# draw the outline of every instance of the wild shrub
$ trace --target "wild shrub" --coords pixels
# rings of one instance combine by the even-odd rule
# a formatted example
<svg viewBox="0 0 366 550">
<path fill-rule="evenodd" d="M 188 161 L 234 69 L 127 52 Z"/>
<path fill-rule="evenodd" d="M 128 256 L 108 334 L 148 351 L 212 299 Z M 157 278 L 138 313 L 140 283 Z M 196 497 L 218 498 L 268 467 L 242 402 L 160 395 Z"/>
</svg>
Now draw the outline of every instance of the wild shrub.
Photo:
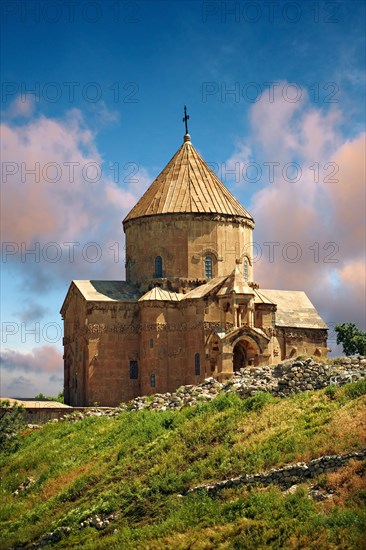
<svg viewBox="0 0 366 550">
<path fill-rule="evenodd" d="M 245 399 L 242 406 L 245 411 L 249 412 L 253 411 L 258 412 L 262 410 L 267 404 L 273 401 L 273 398 L 271 394 L 263 392 L 260 392 L 253 396 Z"/>
<path fill-rule="evenodd" d="M 25 412 L 24 407 L 15 402 L 11 405 L 9 401 L 0 400 L 0 452 L 10 453 L 15 452 L 19 446 L 19 432 L 25 425 Z"/>
<path fill-rule="evenodd" d="M 326 387 L 325 391 L 325 395 L 331 399 L 334 399 L 336 395 L 337 391 L 337 389 L 336 385 L 332 384 L 332 385 Z"/>
<path fill-rule="evenodd" d="M 240 408 L 242 403 L 242 399 L 240 397 L 237 393 L 224 393 L 215 398 L 209 405 L 209 410 L 221 412 L 228 409 L 235 408 Z"/>
<path fill-rule="evenodd" d="M 354 399 L 366 394 L 366 379 L 362 379 L 362 380 L 353 383 L 347 384 L 344 388 L 344 394 L 351 399 Z"/>
</svg>

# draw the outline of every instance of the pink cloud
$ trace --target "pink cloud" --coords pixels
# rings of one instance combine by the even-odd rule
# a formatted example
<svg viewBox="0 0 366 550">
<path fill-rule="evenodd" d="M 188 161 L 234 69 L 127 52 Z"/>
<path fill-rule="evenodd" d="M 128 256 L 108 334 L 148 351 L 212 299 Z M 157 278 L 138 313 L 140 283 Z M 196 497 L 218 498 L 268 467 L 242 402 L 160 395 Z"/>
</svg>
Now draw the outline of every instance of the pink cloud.
<svg viewBox="0 0 366 550">
<path fill-rule="evenodd" d="M 23 352 L 12 349 L 5 349 L 1 355 L 1 363 L 2 369 L 9 371 L 18 371 L 49 374 L 62 374 L 63 370 L 63 363 L 62 354 L 54 345 L 45 345 L 40 347 L 36 348 L 29 352 Z"/>
<path fill-rule="evenodd" d="M 56 396 L 62 389 L 63 385 L 63 363 L 62 352 L 52 345 L 45 345 L 28 352 L 23 352 L 13 349 L 5 349 L 0 356 L 0 360 L 2 372 L 1 377 L 1 387 L 0 389 L 2 397 L 33 397 L 39 393 Z"/>
<path fill-rule="evenodd" d="M 58 121 L 41 117 L 23 126 L 17 127 L 5 126 L 1 128 L 3 139 L 3 149 L 2 153 L 3 163 L 15 163 L 15 168 L 6 168 L 16 170 L 15 176 L 8 175 L 3 187 L 4 212 L 3 225 L 6 239 L 19 241 L 46 236 L 51 239 L 64 235 L 66 239 L 74 237 L 87 229 L 91 213 L 100 217 L 99 211 L 101 206 L 111 206 L 104 198 L 102 187 L 113 188 L 120 198 L 119 205 L 123 204 L 123 190 L 117 188 L 113 182 L 102 177 L 95 183 L 88 181 L 94 178 L 96 173 L 92 163 L 98 167 L 102 166 L 102 160 L 96 149 L 93 134 L 87 129 L 83 128 L 77 116 L 72 116 L 66 121 Z M 37 176 L 29 173 L 37 167 Z M 72 171 L 69 162 L 73 163 L 74 177 Z"/>
<path fill-rule="evenodd" d="M 343 115 L 337 106 L 327 111 L 310 106 L 307 96 L 303 95 L 302 100 L 295 104 L 285 102 L 280 96 L 271 104 L 264 96 L 251 110 L 251 135 L 238 144 L 236 160 L 240 160 L 240 149 L 243 153 L 242 162 L 247 162 L 249 143 L 251 148 L 250 157 L 260 164 L 267 161 L 279 161 L 281 166 L 290 162 L 297 162 L 301 169 L 301 179 L 293 183 L 286 181 L 280 169 L 276 172 L 274 182 L 268 184 L 253 195 L 251 203 L 248 207 L 256 222 L 254 241 L 259 245 L 262 255 L 254 267 L 254 276 L 263 288 L 304 289 L 328 322 L 354 321 L 365 326 L 365 207 L 365 134 L 357 136 L 352 140 L 345 141 L 338 127 Z M 296 250 L 290 243 L 296 243 L 302 255 L 297 262 L 286 260 L 286 251 L 293 260 Z M 263 243 L 280 243 L 272 246 L 274 256 L 270 262 L 269 246 Z M 319 182 L 314 175 L 314 162 L 319 166 Z M 335 181 L 329 181 L 331 172 Z"/>
<path fill-rule="evenodd" d="M 269 94 L 263 94 L 260 100 L 253 106 L 250 117 L 253 134 L 251 140 L 260 145 L 268 161 L 275 160 L 280 162 L 286 159 L 290 161 L 292 156 L 300 157 L 304 161 L 314 162 L 319 161 L 331 150 L 339 145 L 339 134 L 335 131 L 342 119 L 342 115 L 339 109 L 335 106 L 327 112 L 311 107 L 307 93 L 304 88 L 298 101 L 292 102 L 287 100 L 285 91 L 288 83 L 282 81 L 275 89 L 272 101 Z"/>
<path fill-rule="evenodd" d="M 63 248 L 65 260 L 53 265 L 53 273 L 68 274 L 68 278 L 121 277 L 121 266 L 113 262 L 113 254 L 104 254 L 103 263 L 93 264 L 84 261 L 80 253 L 71 267 L 68 261 L 68 248 L 62 244 L 68 242 L 88 243 L 95 240 L 104 251 L 113 243 L 121 239 L 121 220 L 138 199 L 140 191 L 146 189 L 149 179 L 145 169 L 139 167 L 136 176 L 139 182 L 127 185 L 116 183 L 111 176 L 105 174 L 103 160 L 97 148 L 94 134 L 86 125 L 79 110 L 73 109 L 61 119 L 52 119 L 41 116 L 19 126 L 6 123 L 1 126 L 3 174 L 2 207 L 2 237 L 5 242 L 24 243 L 27 248 L 31 248 L 37 240 L 42 247 L 45 243 L 56 242 Z M 26 268 L 32 268 L 30 259 Z M 28 171 L 36 170 L 36 176 Z M 39 275 L 41 271 L 38 263 L 37 267 Z"/>
<path fill-rule="evenodd" d="M 18 117 L 23 117 L 27 118 L 33 115 L 35 108 L 35 97 L 31 95 L 27 95 L 23 96 L 18 96 L 9 106 L 6 112 L 4 113 L 5 117 L 15 118 Z"/>
<path fill-rule="evenodd" d="M 340 271 L 340 277 L 342 282 L 347 285 L 354 286 L 356 291 L 360 293 L 361 296 L 365 296 L 366 286 L 366 266 L 364 261 L 358 260 L 343 267 Z"/>
<path fill-rule="evenodd" d="M 358 254 L 364 257 L 365 253 L 365 242 L 366 236 L 365 219 L 366 197 L 365 150 L 366 152 L 366 134 L 363 134 L 352 141 L 348 141 L 338 149 L 333 159 L 339 168 L 339 172 L 337 176 L 340 182 L 332 185 L 328 190 L 329 199 L 332 210 L 332 215 L 335 221 L 336 229 L 337 233 L 345 246 L 344 253 L 348 256 L 352 257 Z"/>
</svg>

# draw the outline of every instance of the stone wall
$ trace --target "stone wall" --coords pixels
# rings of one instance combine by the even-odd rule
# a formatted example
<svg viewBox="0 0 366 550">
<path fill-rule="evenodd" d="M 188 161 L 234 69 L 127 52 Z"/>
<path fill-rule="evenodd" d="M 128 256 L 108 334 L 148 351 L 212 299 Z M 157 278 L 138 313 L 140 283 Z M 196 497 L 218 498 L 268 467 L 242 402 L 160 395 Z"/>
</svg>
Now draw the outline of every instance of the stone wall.
<svg viewBox="0 0 366 550">
<path fill-rule="evenodd" d="M 279 485 L 282 488 L 288 488 L 295 484 L 304 482 L 321 474 L 334 471 L 343 466 L 351 460 L 366 460 L 366 449 L 360 450 L 341 455 L 322 456 L 307 463 L 298 463 L 287 465 L 282 468 L 272 469 L 268 471 L 252 475 L 243 474 L 240 476 L 210 484 L 194 487 L 187 492 L 190 493 L 204 490 L 211 494 L 215 494 L 221 490 L 241 486 L 254 486 L 258 485 L 265 486 L 273 484 Z"/>
<path fill-rule="evenodd" d="M 103 302 L 87 302 L 78 290 L 74 288 L 73 295 L 69 297 L 70 303 L 66 310 L 64 327 L 64 381 L 65 403 L 74 406 L 89 406 L 95 404 L 116 406 L 122 401 L 127 401 L 141 393 L 140 380 L 130 379 L 130 361 L 138 360 L 139 352 L 139 334 L 137 329 L 139 324 L 139 311 L 137 302 L 121 302 L 117 303 Z"/>
<path fill-rule="evenodd" d="M 157 256 L 161 256 L 163 264 L 163 277 L 168 279 L 175 277 L 197 279 L 205 279 L 205 256 L 211 256 L 213 263 L 213 276 L 222 276 L 231 272 L 239 264 L 243 272 L 244 257 L 248 258 L 248 270 L 249 280 L 253 280 L 252 243 L 252 229 L 253 223 L 243 218 L 230 219 L 220 215 L 166 214 L 130 220 L 123 225 L 126 235 L 126 274 L 127 280 L 139 285 L 154 278 L 154 261 Z"/>
</svg>

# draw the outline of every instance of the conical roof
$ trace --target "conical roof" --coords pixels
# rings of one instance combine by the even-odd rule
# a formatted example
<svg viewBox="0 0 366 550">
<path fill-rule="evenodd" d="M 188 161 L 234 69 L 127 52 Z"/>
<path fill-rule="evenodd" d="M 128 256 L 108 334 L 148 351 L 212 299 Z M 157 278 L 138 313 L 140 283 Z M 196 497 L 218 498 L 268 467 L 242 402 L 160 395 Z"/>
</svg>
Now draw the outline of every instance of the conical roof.
<svg viewBox="0 0 366 550">
<path fill-rule="evenodd" d="M 209 167 L 192 145 L 189 134 L 186 134 L 182 145 L 174 156 L 125 218 L 124 222 L 145 216 L 176 213 L 197 213 L 220 214 L 244 218 L 252 220 L 251 216 Z"/>
<path fill-rule="evenodd" d="M 230 295 L 233 293 L 243 295 L 254 295 L 253 289 L 249 286 L 247 282 L 237 266 L 227 278 L 224 284 L 220 290 L 217 295 L 222 296 Z"/>
</svg>

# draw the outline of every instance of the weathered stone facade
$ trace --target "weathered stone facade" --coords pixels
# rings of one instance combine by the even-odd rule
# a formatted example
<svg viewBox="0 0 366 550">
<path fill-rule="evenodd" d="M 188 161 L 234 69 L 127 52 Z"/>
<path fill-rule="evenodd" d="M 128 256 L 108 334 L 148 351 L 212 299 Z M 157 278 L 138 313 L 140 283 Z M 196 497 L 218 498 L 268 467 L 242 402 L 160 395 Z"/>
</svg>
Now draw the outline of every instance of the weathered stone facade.
<svg viewBox="0 0 366 550">
<path fill-rule="evenodd" d="M 248 260 L 248 277 L 252 281 L 252 231 L 254 224 L 249 220 L 240 218 L 208 215 L 203 214 L 198 217 L 194 214 L 169 214 L 144 217 L 123 223 L 126 236 L 126 281 L 133 281 L 138 284 L 149 283 L 154 277 L 154 261 L 157 256 L 164 258 L 162 278 L 172 279 L 171 285 L 179 291 L 181 282 L 177 281 L 174 285 L 174 278 L 205 281 L 205 268 L 204 259 L 209 255 L 212 259 L 213 264 L 212 273 L 213 277 L 226 275 L 232 271 L 236 264 L 242 264 L 245 256 Z"/>
<path fill-rule="evenodd" d="M 141 395 L 169 392 L 184 384 L 198 384 L 210 375 L 221 381 L 229 378 L 241 368 L 271 364 L 303 353 L 321 356 L 326 354 L 327 327 L 303 292 L 263 290 L 254 282 L 252 247 L 254 222 L 251 216 L 230 193 L 195 150 L 187 133 L 182 146 L 125 219 L 123 224 L 126 235 L 126 281 L 73 281 L 61 310 L 64 321 L 65 400 L 69 405 L 80 406 L 97 404 L 111 406 Z"/>
</svg>

